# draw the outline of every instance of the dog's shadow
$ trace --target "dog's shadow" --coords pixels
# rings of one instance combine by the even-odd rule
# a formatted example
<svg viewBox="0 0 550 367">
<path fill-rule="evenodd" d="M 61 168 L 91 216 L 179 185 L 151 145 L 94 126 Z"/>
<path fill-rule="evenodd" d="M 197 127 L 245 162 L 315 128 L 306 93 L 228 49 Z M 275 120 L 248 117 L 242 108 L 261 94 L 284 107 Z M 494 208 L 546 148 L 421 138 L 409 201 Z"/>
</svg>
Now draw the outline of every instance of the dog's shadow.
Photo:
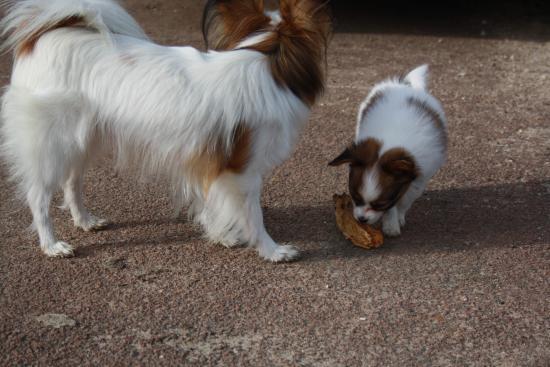
<svg viewBox="0 0 550 367">
<path fill-rule="evenodd" d="M 550 182 L 533 182 L 468 188 L 453 189 L 427 192 L 414 204 L 407 217 L 407 223 L 401 236 L 396 238 L 386 238 L 384 246 L 374 251 L 366 251 L 352 247 L 337 230 L 334 219 L 334 210 L 331 203 L 316 207 L 267 208 L 265 217 L 268 229 L 278 242 L 299 242 L 320 244 L 314 248 L 309 246 L 304 257 L 306 261 L 318 261 L 327 257 L 352 257 L 375 256 L 380 253 L 405 254 L 412 252 L 453 251 L 474 250 L 488 247 L 538 245 L 550 242 Z"/>
<path fill-rule="evenodd" d="M 101 239 L 100 241 L 93 241 L 83 246 L 77 248 L 77 256 L 80 258 L 93 257 L 102 252 L 105 251 L 106 247 L 112 246 L 118 248 L 136 249 L 145 246 L 181 246 L 195 240 L 202 240 L 204 237 L 197 226 L 180 218 L 165 217 L 165 218 L 146 220 L 132 220 L 110 223 L 106 228 L 101 231 L 96 233 Z M 123 231 L 124 235 L 119 234 Z"/>
<path fill-rule="evenodd" d="M 452 251 L 474 250 L 486 247 L 536 245 L 550 242 L 550 216 L 548 210 L 550 206 L 550 181 L 454 189 L 427 192 L 414 204 L 407 217 L 407 225 L 399 238 L 386 238 L 384 246 L 376 250 L 366 251 L 353 247 L 337 229 L 334 218 L 334 208 L 331 201 L 327 201 L 318 206 L 272 207 L 263 208 L 267 230 L 278 243 L 296 243 L 304 252 L 302 261 L 323 261 L 328 258 L 368 257 L 390 252 L 394 255 L 402 255 L 412 252 Z M 202 240 L 202 234 L 199 228 L 181 219 L 177 220 L 167 218 L 150 221 L 132 221 L 113 224 L 108 230 L 115 239 L 118 231 L 130 229 L 142 233 L 147 230 L 149 235 L 91 244 L 79 250 L 80 255 L 90 256 L 108 245 L 127 247 L 145 246 L 176 245 Z"/>
</svg>

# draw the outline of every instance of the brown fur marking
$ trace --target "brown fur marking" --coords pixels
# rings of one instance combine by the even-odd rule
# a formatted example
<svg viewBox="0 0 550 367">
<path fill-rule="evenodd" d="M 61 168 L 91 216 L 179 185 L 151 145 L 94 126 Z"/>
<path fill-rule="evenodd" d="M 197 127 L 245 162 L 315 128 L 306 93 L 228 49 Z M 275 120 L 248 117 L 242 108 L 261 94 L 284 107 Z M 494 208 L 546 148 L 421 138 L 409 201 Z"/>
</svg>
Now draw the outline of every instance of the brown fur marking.
<svg viewBox="0 0 550 367">
<path fill-rule="evenodd" d="M 323 61 L 325 57 L 326 47 L 331 30 L 331 19 L 327 7 L 323 5 L 321 1 L 309 0 L 298 2 L 294 0 L 280 0 L 280 11 L 282 20 L 271 33 L 271 36 L 259 44 L 247 47 L 268 55 L 270 59 L 272 74 L 277 83 L 287 87 L 304 102 L 310 106 L 314 104 L 317 98 L 324 91 L 324 66 Z"/>
<path fill-rule="evenodd" d="M 248 37 L 264 32 L 269 32 L 267 38 L 259 43 L 245 48 L 260 52 L 269 57 L 273 78 L 280 85 L 288 88 L 305 103 L 312 106 L 324 89 L 324 63 L 327 43 L 331 30 L 331 17 L 325 2 L 318 0 L 280 0 L 281 22 L 275 26 L 271 25 L 271 19 L 263 13 L 263 1 L 245 0 L 240 1 L 212 0 L 207 4 L 203 18 L 203 33 L 209 47 L 218 50 L 231 50 Z"/>
<path fill-rule="evenodd" d="M 80 16 L 72 16 L 56 23 L 40 29 L 38 31 L 31 35 L 21 43 L 18 45 L 15 51 L 16 57 L 23 57 L 29 55 L 33 52 L 35 46 L 39 39 L 46 33 L 56 29 L 67 27 L 72 27 L 80 25 L 84 25 L 84 18 Z"/>
<path fill-rule="evenodd" d="M 348 147 L 335 159 L 328 164 L 332 166 L 336 166 L 348 163 L 354 165 L 370 168 L 375 164 L 378 159 L 379 152 L 382 145 L 380 141 L 374 138 L 369 138 L 358 143 L 353 143 Z"/>
<path fill-rule="evenodd" d="M 365 140 L 354 144 L 349 147 L 339 156 L 328 165 L 334 166 L 349 163 L 350 165 L 348 185 L 351 196 L 356 205 L 364 205 L 365 203 L 360 193 L 361 188 L 363 184 L 363 176 L 366 170 L 371 169 L 376 163 L 378 159 L 380 150 L 382 143 L 378 140 L 373 138 L 369 138 Z"/>
<path fill-rule="evenodd" d="M 382 143 L 378 140 L 373 138 L 368 138 L 354 146 L 352 154 L 354 158 L 350 166 L 349 178 L 349 182 L 348 182 L 350 194 L 356 205 L 364 205 L 365 203 L 360 192 L 363 185 L 363 177 L 366 170 L 371 169 L 377 162 Z"/>
<path fill-rule="evenodd" d="M 244 125 L 239 125 L 236 132 L 231 155 L 226 165 L 226 169 L 231 171 L 235 173 L 242 173 L 246 167 L 251 155 L 252 137 L 252 130 L 243 126 Z"/>
<path fill-rule="evenodd" d="M 382 190 L 381 194 L 374 202 L 370 203 L 373 210 L 383 211 L 387 210 L 396 204 L 406 192 L 412 182 L 418 175 L 418 170 L 414 159 L 404 148 L 393 148 L 383 154 L 379 160 L 379 183 Z"/>
<path fill-rule="evenodd" d="M 221 141 L 212 149 L 203 149 L 201 152 L 184 163 L 185 170 L 189 176 L 197 179 L 202 186 L 205 193 L 206 194 L 214 180 L 225 171 L 239 174 L 245 170 L 250 158 L 252 143 L 252 130 L 242 124 L 236 128 L 230 155 L 225 154 Z"/>
<path fill-rule="evenodd" d="M 355 158 L 355 162 L 367 168 L 372 168 L 379 158 L 379 154 L 382 144 L 380 141 L 374 138 L 369 138 L 355 145 L 353 154 Z"/>
<path fill-rule="evenodd" d="M 187 161 L 185 163 L 184 168 L 187 176 L 196 180 L 201 184 L 205 194 L 208 193 L 210 187 L 213 181 L 221 174 L 224 163 L 223 155 L 218 151 L 210 152 L 205 149 L 201 153 L 197 154 Z"/>
<path fill-rule="evenodd" d="M 203 34 L 208 48 L 215 50 L 229 50 L 233 49 L 243 40 L 247 37 L 257 32 L 268 29 L 270 18 L 264 14 L 263 1 L 246 0 L 238 1 L 215 1 L 211 0 L 206 5 L 203 17 Z"/>
</svg>

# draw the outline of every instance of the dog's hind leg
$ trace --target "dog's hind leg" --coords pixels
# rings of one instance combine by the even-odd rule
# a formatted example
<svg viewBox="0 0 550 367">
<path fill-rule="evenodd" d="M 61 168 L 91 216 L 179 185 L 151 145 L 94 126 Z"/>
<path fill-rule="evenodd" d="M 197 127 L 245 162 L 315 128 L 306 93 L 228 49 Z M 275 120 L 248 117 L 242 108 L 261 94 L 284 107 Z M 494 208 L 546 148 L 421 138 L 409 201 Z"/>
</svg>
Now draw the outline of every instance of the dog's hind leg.
<svg viewBox="0 0 550 367">
<path fill-rule="evenodd" d="M 38 233 L 42 250 L 45 254 L 51 257 L 61 257 L 72 256 L 73 252 L 73 248 L 69 244 L 57 240 L 55 236 L 53 227 L 50 220 L 49 209 L 52 193 L 52 191 L 43 185 L 37 184 L 32 187 L 27 193 L 27 201 L 33 216 L 33 225 Z"/>
<path fill-rule="evenodd" d="M 84 160 L 79 160 L 72 165 L 70 174 L 63 187 L 64 194 L 65 206 L 69 208 L 73 219 L 74 225 L 86 231 L 99 230 L 106 228 L 110 224 L 108 220 L 102 219 L 95 216 L 88 211 L 83 202 L 83 181 L 86 164 Z"/>
<path fill-rule="evenodd" d="M 86 152 L 75 158 L 71 163 L 70 172 L 66 181 L 63 185 L 64 199 L 64 208 L 69 208 L 75 226 L 87 231 L 100 230 L 105 229 L 110 223 L 108 220 L 99 218 L 89 212 L 84 204 L 83 197 L 83 191 L 84 175 L 89 163 L 90 157 L 94 155 L 94 151 L 100 143 L 97 139 L 93 140 L 90 138 L 91 143 L 86 144 Z"/>
<path fill-rule="evenodd" d="M 12 176 L 18 182 L 21 194 L 25 197 L 33 216 L 33 222 L 40 239 L 40 245 L 44 253 L 49 256 L 67 256 L 72 254 L 72 247 L 66 243 L 56 239 L 50 217 L 49 209 L 52 195 L 69 177 L 72 165 L 85 153 L 90 134 L 90 117 L 85 110 L 85 102 L 73 94 L 48 92 L 39 94 L 23 88 L 10 87 L 3 97 L 1 134 L 2 140 L 2 152 L 6 161 L 10 164 Z"/>
</svg>

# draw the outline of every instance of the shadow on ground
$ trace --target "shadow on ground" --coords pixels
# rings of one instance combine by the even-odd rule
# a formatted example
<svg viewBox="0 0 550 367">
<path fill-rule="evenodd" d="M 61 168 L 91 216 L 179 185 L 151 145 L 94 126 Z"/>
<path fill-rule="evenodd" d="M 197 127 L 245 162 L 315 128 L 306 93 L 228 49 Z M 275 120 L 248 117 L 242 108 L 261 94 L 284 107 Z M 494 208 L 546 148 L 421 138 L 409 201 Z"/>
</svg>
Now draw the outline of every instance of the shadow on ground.
<svg viewBox="0 0 550 367">
<path fill-rule="evenodd" d="M 429 250 L 461 250 L 476 246 L 509 246 L 529 244 L 534 245 L 546 243 L 550 240 L 549 214 L 550 200 L 550 181 L 511 184 L 436 191 L 429 191 L 415 203 L 407 218 L 408 222 L 401 237 L 386 239 L 386 247 L 407 251 L 416 249 Z M 311 208 L 300 207 L 267 209 L 265 214 L 268 227 L 279 241 L 308 241 L 321 242 L 333 237 L 336 229 L 333 219 L 332 203 L 323 206 Z M 290 230 L 284 227 L 289 218 L 296 218 L 295 226 Z"/>
<path fill-rule="evenodd" d="M 400 238 L 387 238 L 384 247 L 375 251 L 366 251 L 354 248 L 339 233 L 334 222 L 334 211 L 331 201 L 315 207 L 265 208 L 264 215 L 268 230 L 277 241 L 295 243 L 300 247 L 305 243 L 304 261 L 322 261 L 326 258 L 375 256 L 380 253 L 405 254 L 412 252 L 453 251 L 474 250 L 487 247 L 534 245 L 549 243 L 550 235 L 548 206 L 550 208 L 550 181 L 511 184 L 435 191 L 430 191 L 417 201 L 409 213 L 407 226 Z M 202 239 L 201 231 L 190 223 L 184 223 L 185 235 L 174 228 L 166 230 L 174 225 L 175 220 L 161 219 L 154 221 L 132 221 L 113 224 L 108 230 L 115 231 L 154 226 L 154 231 L 147 237 L 129 238 L 122 236 L 120 240 L 91 244 L 78 249 L 78 255 L 84 257 L 93 256 L 107 246 L 128 247 L 180 245 Z"/>
</svg>

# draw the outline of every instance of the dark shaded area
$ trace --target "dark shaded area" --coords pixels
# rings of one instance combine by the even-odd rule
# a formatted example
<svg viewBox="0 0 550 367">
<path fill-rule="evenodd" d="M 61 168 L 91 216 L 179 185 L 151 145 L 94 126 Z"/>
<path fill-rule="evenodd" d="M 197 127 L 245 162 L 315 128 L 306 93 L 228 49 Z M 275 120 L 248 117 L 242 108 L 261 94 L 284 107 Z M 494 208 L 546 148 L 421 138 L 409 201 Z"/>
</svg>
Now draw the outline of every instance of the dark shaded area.
<svg viewBox="0 0 550 367">
<path fill-rule="evenodd" d="M 357 33 L 379 33 L 441 36 L 520 39 L 542 41 L 550 40 L 550 2 L 540 0 L 522 1 L 517 0 L 505 1 L 479 1 L 467 0 L 448 2 L 425 1 L 417 2 L 404 1 L 383 2 L 367 1 L 363 2 L 347 1 L 332 1 L 334 13 L 336 32 Z"/>
<path fill-rule="evenodd" d="M 373 252 L 355 248 L 345 240 L 336 227 L 333 204 L 329 202 L 313 207 L 264 208 L 265 220 L 268 230 L 277 242 L 313 242 L 322 244 L 330 242 L 331 246 L 322 246 L 304 251 L 302 261 L 326 261 L 331 257 L 345 258 L 367 256 L 375 256 L 381 252 L 390 252 L 394 254 L 414 252 L 454 251 L 473 250 L 488 247 L 534 245 L 547 243 L 550 239 L 550 229 L 548 225 L 548 215 L 544 215 L 550 205 L 549 182 L 533 182 L 435 191 L 428 191 L 414 204 L 407 217 L 407 225 L 399 238 L 386 238 L 385 246 Z M 184 246 L 191 241 L 201 240 L 202 233 L 197 227 L 189 233 L 167 232 L 167 228 L 186 220 L 182 219 L 159 218 L 151 220 L 114 223 L 106 230 L 117 236 L 118 240 L 93 243 L 77 248 L 77 257 L 98 256 L 113 246 L 117 248 L 134 248 L 138 250 L 143 246 L 165 246 L 169 245 Z M 120 234 L 126 230 L 150 228 L 151 223 L 159 227 L 157 231 L 135 237 Z M 289 225 L 289 218 L 300 218 Z M 190 222 L 183 225 L 194 227 Z"/>
<path fill-rule="evenodd" d="M 265 209 L 265 219 L 269 230 L 278 241 L 310 241 L 319 242 L 328 241 L 340 244 L 338 248 L 323 248 L 304 254 L 304 261 L 324 261 L 331 256 L 342 257 L 373 256 L 381 252 L 403 253 L 416 252 L 453 251 L 474 250 L 489 247 L 534 245 L 547 243 L 550 239 L 549 216 L 544 214 L 550 206 L 549 183 L 541 183 L 533 182 L 480 187 L 454 189 L 428 192 L 414 204 L 407 217 L 407 224 L 401 236 L 397 238 L 386 238 L 384 247 L 370 252 L 355 248 L 343 238 L 336 228 L 332 203 L 312 208 L 301 207 Z M 288 229 L 288 218 L 301 218 Z"/>
</svg>

